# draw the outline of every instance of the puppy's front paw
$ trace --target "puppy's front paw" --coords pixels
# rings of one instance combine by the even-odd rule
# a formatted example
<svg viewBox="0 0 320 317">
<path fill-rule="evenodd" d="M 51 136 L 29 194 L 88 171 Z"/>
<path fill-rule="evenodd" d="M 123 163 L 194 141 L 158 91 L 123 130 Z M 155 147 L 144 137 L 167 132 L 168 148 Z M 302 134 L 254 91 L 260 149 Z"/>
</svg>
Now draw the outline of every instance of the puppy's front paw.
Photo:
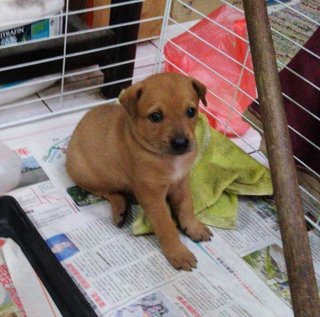
<svg viewBox="0 0 320 317">
<path fill-rule="evenodd" d="M 120 194 L 113 194 L 107 193 L 102 196 L 105 198 L 110 202 L 112 209 L 113 224 L 116 226 L 121 227 L 124 223 L 127 210 L 126 209 L 127 207 L 126 198 Z"/>
<path fill-rule="evenodd" d="M 112 214 L 113 220 L 113 224 L 118 227 L 122 227 L 124 225 L 125 221 L 126 210 L 125 212 L 125 210 L 121 212 L 113 212 Z"/>
<path fill-rule="evenodd" d="M 184 225 L 181 225 L 182 231 L 186 234 L 194 241 L 208 241 L 211 239 L 212 233 L 210 229 L 204 224 L 196 220 L 182 224 Z"/>
<path fill-rule="evenodd" d="M 181 269 L 186 271 L 190 271 L 193 269 L 191 268 L 196 268 L 196 264 L 197 262 L 196 258 L 192 252 L 185 246 L 182 243 L 175 247 L 165 248 L 163 248 L 163 252 L 170 264 L 176 269 Z"/>
</svg>

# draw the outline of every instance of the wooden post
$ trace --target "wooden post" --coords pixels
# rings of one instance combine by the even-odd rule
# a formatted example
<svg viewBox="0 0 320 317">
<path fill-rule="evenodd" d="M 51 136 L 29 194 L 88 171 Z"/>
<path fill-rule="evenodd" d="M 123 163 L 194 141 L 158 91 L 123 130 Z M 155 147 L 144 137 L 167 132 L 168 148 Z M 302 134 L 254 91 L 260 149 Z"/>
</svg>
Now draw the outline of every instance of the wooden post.
<svg viewBox="0 0 320 317">
<path fill-rule="evenodd" d="M 289 136 L 287 119 L 284 109 L 282 94 L 278 73 L 265 0 L 243 0 L 247 24 L 256 81 L 268 154 L 273 182 L 281 232 L 294 312 L 296 317 L 317 317 L 320 313 L 319 298 L 308 240 L 304 216 L 293 157 L 291 144 Z"/>
</svg>

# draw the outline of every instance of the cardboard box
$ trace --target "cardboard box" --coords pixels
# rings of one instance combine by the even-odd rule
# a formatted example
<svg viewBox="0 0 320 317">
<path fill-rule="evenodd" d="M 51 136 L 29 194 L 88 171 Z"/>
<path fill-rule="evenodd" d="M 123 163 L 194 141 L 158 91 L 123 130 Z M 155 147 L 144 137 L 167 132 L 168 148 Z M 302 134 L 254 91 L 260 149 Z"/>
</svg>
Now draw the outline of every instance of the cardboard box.
<svg viewBox="0 0 320 317">
<path fill-rule="evenodd" d="M 163 16 L 166 2 L 166 0 L 145 0 L 142 7 L 141 20 L 153 17 Z M 162 23 L 162 19 L 149 22 L 142 22 L 140 25 L 139 35 L 139 39 L 147 38 L 153 36 L 159 35 L 161 30 Z M 110 9 L 104 9 L 98 10 L 93 12 L 92 21 L 92 27 L 102 27 L 108 25 L 109 21 Z M 93 0 L 93 7 L 108 5 L 111 3 L 111 0 Z M 124 6 L 124 12 L 126 9 Z"/>
<path fill-rule="evenodd" d="M 184 0 L 188 7 L 180 3 L 176 1 L 173 1 L 171 11 L 171 16 L 175 21 L 180 23 L 185 22 L 202 19 L 202 16 L 197 13 L 191 9 L 189 7 L 191 7 L 205 15 L 209 14 L 211 12 L 219 7 L 224 3 L 219 0 Z"/>
<path fill-rule="evenodd" d="M 202 19 L 202 17 L 191 9 L 184 5 L 176 1 L 173 1 L 170 16 L 179 23 Z M 153 17 L 163 16 L 166 4 L 166 0 L 145 0 L 142 7 L 141 20 Z M 210 12 L 224 4 L 224 3 L 219 0 L 182 0 L 188 5 L 206 15 L 210 13 Z M 161 19 L 149 22 L 143 22 L 140 24 L 139 39 L 160 35 L 162 23 L 162 19 Z M 95 11 L 94 11 L 91 18 L 92 27 L 102 27 L 109 24 L 110 9 L 104 9 Z M 101 6 L 110 4 L 112 0 L 91 0 L 93 7 Z M 241 0 L 229 0 L 229 2 L 235 5 L 241 5 Z"/>
<path fill-rule="evenodd" d="M 166 3 L 166 0 L 146 0 L 143 4 L 141 16 L 141 20 L 153 17 L 163 16 L 164 14 L 165 7 Z M 162 24 L 162 19 L 159 19 L 154 21 L 150 22 L 141 23 L 139 33 L 139 39 L 146 38 L 153 36 L 157 36 L 160 35 Z"/>
<path fill-rule="evenodd" d="M 105 9 L 101 10 L 93 11 L 92 18 L 92 27 L 102 27 L 108 25 L 109 23 L 110 9 Z M 93 7 L 96 7 L 108 5 L 111 3 L 111 0 L 93 0 Z"/>
</svg>

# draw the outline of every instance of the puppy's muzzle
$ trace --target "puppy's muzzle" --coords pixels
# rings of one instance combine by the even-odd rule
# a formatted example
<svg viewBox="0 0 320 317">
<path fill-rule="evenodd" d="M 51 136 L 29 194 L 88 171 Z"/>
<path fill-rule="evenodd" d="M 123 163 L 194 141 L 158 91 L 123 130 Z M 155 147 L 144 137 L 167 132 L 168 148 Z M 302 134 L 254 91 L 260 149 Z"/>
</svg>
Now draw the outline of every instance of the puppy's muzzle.
<svg viewBox="0 0 320 317">
<path fill-rule="evenodd" d="M 185 153 L 189 151 L 190 147 L 190 144 L 189 139 L 183 136 L 179 136 L 179 137 L 172 138 L 170 142 L 171 148 L 172 153 L 176 155 L 180 155 Z"/>
</svg>

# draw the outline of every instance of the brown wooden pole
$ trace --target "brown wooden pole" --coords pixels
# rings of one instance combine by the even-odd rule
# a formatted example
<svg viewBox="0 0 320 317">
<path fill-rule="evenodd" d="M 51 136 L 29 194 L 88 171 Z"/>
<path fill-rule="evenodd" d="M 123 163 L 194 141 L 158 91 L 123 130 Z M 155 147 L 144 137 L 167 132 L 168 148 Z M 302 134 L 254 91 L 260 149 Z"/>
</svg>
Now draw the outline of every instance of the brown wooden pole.
<svg viewBox="0 0 320 317">
<path fill-rule="evenodd" d="M 265 0 L 243 0 L 244 9 L 246 18 L 252 56 L 265 136 L 276 201 L 285 257 L 294 312 L 296 317 L 320 317 L 320 309 L 319 298 L 309 244 L 304 216 L 293 157 L 291 144 L 289 136 L 287 119 L 284 109 L 282 94 L 268 17 Z"/>
</svg>

